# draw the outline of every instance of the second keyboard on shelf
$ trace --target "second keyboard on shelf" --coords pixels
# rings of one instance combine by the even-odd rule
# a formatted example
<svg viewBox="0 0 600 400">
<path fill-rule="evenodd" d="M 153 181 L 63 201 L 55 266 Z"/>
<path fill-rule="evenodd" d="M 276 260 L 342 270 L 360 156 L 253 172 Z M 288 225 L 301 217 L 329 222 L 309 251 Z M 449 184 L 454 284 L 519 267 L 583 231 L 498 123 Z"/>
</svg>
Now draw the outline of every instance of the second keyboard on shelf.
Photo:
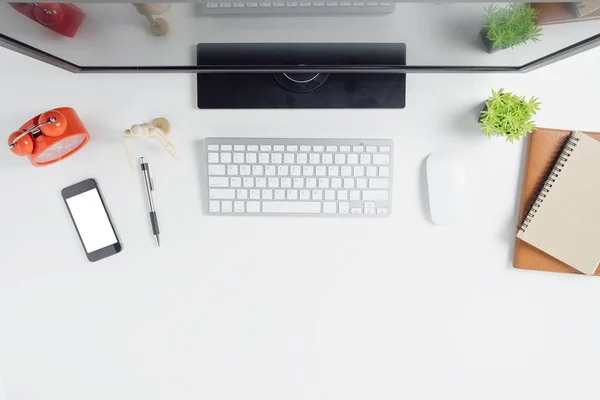
<svg viewBox="0 0 600 400">
<path fill-rule="evenodd" d="M 392 174 L 393 160 L 393 144 L 392 140 L 368 139 L 285 139 L 205 138 L 206 194 L 207 213 L 211 214 L 252 215 L 348 215 L 385 216 L 391 213 Z"/>
</svg>

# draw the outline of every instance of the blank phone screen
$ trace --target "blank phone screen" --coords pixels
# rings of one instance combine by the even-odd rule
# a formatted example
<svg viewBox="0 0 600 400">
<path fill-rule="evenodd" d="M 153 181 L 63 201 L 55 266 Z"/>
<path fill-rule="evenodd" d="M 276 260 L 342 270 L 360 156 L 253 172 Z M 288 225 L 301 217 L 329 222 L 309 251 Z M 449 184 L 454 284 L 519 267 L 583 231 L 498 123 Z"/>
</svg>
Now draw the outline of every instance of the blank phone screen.
<svg viewBox="0 0 600 400">
<path fill-rule="evenodd" d="M 90 253 L 102 248 L 118 243 L 118 240 L 112 227 L 107 213 L 104 207 L 98 191 L 95 188 L 90 190 L 66 199 L 66 201 L 87 253 Z"/>
</svg>

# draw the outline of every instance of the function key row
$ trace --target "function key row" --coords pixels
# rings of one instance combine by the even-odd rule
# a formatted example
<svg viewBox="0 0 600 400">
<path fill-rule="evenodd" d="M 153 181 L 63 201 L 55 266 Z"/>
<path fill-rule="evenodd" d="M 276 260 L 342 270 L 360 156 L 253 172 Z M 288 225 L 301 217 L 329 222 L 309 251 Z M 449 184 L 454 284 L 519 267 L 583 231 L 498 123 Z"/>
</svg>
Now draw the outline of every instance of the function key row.
<svg viewBox="0 0 600 400">
<path fill-rule="evenodd" d="M 285 151 L 292 152 L 359 152 L 378 153 L 376 152 L 387 153 L 391 151 L 391 146 L 380 146 L 370 145 L 366 146 L 332 145 L 284 145 L 217 145 L 207 145 L 209 151 L 247 151 L 251 152 L 262 151 L 270 151 L 281 152 Z"/>
</svg>

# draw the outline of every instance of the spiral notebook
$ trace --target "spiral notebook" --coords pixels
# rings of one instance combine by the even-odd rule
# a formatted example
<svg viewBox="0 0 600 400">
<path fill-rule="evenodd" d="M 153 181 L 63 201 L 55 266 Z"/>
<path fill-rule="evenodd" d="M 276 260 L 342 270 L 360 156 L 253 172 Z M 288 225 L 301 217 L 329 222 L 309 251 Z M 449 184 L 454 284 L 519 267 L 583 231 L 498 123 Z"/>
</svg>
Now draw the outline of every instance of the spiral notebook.
<svg viewBox="0 0 600 400">
<path fill-rule="evenodd" d="M 574 132 L 568 139 L 557 159 L 545 182 L 518 231 L 517 237 L 562 262 L 583 273 L 590 275 L 594 274 L 600 262 L 600 142 L 582 132 Z"/>
</svg>

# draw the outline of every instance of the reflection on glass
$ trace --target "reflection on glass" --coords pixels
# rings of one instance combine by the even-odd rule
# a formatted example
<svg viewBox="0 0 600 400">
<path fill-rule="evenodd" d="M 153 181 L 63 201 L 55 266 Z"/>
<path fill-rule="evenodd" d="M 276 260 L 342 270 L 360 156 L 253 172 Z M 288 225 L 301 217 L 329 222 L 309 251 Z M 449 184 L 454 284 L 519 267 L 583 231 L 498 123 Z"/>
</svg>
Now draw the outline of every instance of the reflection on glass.
<svg viewBox="0 0 600 400">
<path fill-rule="evenodd" d="M 345 43 L 405 43 L 407 47 L 407 64 L 411 66 L 481 66 L 514 67 L 521 66 L 594 36 L 600 34 L 600 2 L 560 3 L 500 3 L 440 3 L 318 2 L 238 2 L 215 1 L 211 2 L 166 4 L 96 3 L 20 3 L 0 4 L 0 33 L 80 66 L 195 66 L 195 47 L 199 43 L 282 43 L 294 42 Z M 311 14 L 301 13 L 300 6 L 322 7 Z M 218 16 L 220 12 L 229 13 L 235 11 L 237 17 L 223 18 Z M 276 9 L 277 15 L 264 18 L 266 7 L 271 12 Z M 376 16 L 368 10 L 369 5 L 378 6 Z"/>
</svg>

